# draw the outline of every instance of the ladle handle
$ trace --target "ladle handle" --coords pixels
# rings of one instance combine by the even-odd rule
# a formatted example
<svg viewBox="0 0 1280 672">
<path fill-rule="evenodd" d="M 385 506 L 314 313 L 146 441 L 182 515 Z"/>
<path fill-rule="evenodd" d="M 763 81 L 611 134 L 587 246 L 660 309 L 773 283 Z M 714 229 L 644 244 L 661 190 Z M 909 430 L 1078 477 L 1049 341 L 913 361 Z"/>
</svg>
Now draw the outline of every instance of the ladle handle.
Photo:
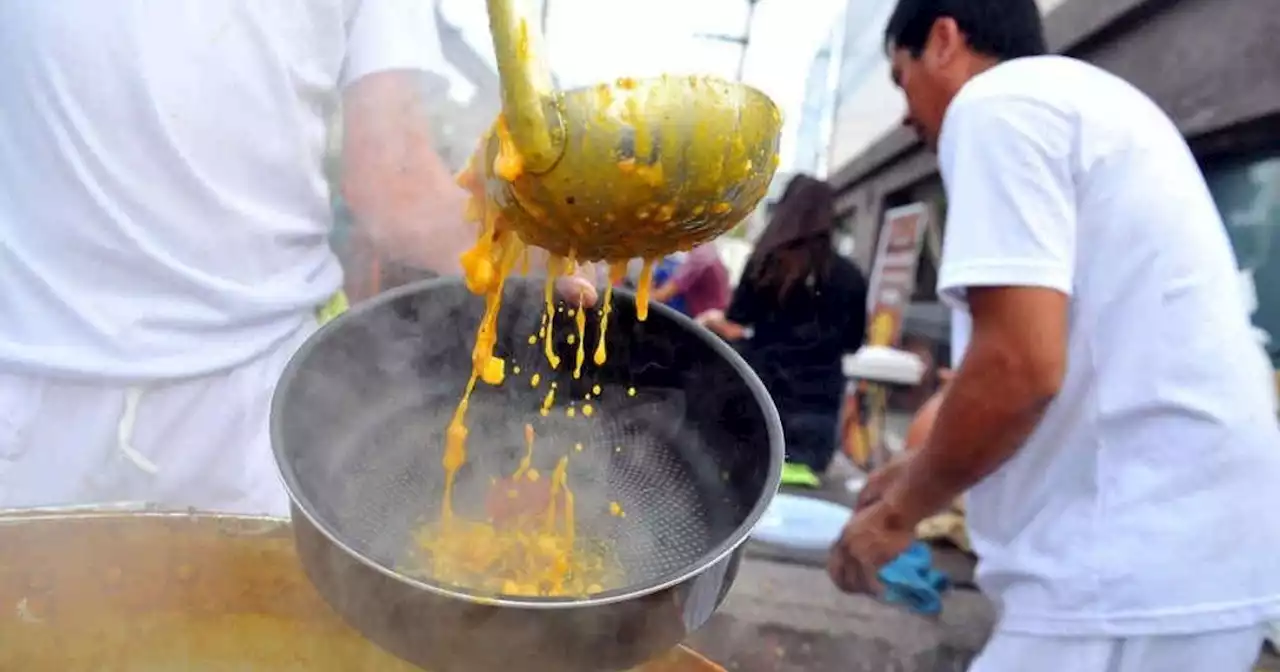
<svg viewBox="0 0 1280 672">
<path fill-rule="evenodd" d="M 554 166 L 564 149 L 565 131 L 560 111 L 556 106 L 555 89 L 550 70 L 542 48 L 542 35 L 530 22 L 529 16 L 517 10 L 522 0 L 487 0 L 490 28 L 501 84 L 503 113 L 514 144 L 523 159 L 524 170 L 534 173 L 544 172 Z"/>
</svg>

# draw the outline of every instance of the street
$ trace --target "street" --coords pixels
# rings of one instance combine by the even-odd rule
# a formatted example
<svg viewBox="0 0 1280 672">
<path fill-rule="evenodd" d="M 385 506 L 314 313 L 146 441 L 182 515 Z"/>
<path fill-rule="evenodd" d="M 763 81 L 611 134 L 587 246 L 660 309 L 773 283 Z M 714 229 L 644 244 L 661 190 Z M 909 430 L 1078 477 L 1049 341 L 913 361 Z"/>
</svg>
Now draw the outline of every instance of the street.
<svg viewBox="0 0 1280 672">
<path fill-rule="evenodd" d="M 991 628 L 993 613 L 989 603 L 973 590 L 956 590 L 945 596 L 943 613 L 938 619 L 915 616 L 902 608 L 886 605 L 867 597 L 843 595 L 835 590 L 822 569 L 748 556 L 731 595 L 713 620 L 688 641 L 690 645 L 730 670 L 745 672 L 790 672 L 832 670 L 847 672 L 962 672 L 981 647 Z"/>
<path fill-rule="evenodd" d="M 807 553 L 751 542 L 732 592 L 713 620 L 689 640 L 690 645 L 730 670 L 746 672 L 778 672 L 834 670 L 845 672 L 962 672 L 984 644 L 995 620 L 990 603 L 972 587 L 973 560 L 955 549 L 935 549 L 935 564 L 956 586 L 944 596 L 944 609 L 939 617 L 918 616 L 901 607 L 885 604 L 867 596 L 845 595 L 836 590 L 825 572 L 825 553 Z M 837 456 L 821 489 L 806 494 L 852 506 L 853 495 L 844 488 L 844 481 L 859 473 L 843 456 Z M 901 441 L 910 417 L 896 412 L 886 420 L 890 441 Z"/>
</svg>

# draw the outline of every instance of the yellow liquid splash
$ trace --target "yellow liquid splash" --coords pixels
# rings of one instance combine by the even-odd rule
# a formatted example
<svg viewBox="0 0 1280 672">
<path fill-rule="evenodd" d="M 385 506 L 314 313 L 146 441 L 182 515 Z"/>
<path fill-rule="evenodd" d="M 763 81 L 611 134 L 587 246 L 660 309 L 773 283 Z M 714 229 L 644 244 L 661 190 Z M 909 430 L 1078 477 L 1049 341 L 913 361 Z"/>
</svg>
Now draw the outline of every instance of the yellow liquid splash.
<svg viewBox="0 0 1280 672">
<path fill-rule="evenodd" d="M 650 259 L 645 259 L 643 264 L 637 288 L 636 297 L 636 312 L 637 320 L 642 322 L 647 319 L 649 304 L 649 298 L 654 268 L 654 260 Z"/>
<path fill-rule="evenodd" d="M 483 178 L 475 174 L 475 157 L 457 181 L 473 194 L 466 212 L 481 225 L 476 244 L 460 257 L 467 288 L 486 299 L 472 354 L 472 374 L 447 428 L 442 465 L 446 477 L 440 516 L 415 533 L 408 571 L 445 584 L 484 594 L 516 596 L 588 596 L 620 582 L 624 576 L 608 543 L 583 539 L 577 534 L 574 496 L 568 480 L 568 454 L 559 458 L 549 480 L 543 479 L 533 464 L 535 431 L 532 425 L 525 425 L 525 451 L 516 470 L 509 477 L 493 480 L 483 521 L 457 516 L 452 505 L 458 471 L 467 461 L 467 411 L 478 380 L 495 387 L 505 382 L 505 360 L 493 355 L 497 340 L 497 323 L 506 279 L 518 266 L 529 267 L 528 248 L 514 232 L 504 227 L 499 211 L 484 199 Z M 543 340 L 543 353 L 554 372 L 561 361 L 554 347 L 555 287 L 557 278 L 576 272 L 576 259 L 553 257 L 548 262 L 541 327 L 530 343 Z M 491 169 L 503 179 L 515 180 L 524 168 L 501 118 L 495 128 L 500 150 Z M 626 262 L 610 264 L 609 283 L 601 310 L 600 335 L 591 361 L 599 367 L 607 361 L 606 336 L 613 286 L 625 276 Z M 580 378 L 585 358 L 585 306 L 574 309 L 577 348 L 573 376 Z M 637 291 L 637 317 L 645 320 L 654 261 L 646 259 Z M 539 410 L 543 417 L 549 414 L 555 402 L 556 382 L 551 382 Z M 583 416 L 591 416 L 595 410 L 589 403 L 583 407 Z M 622 515 L 615 502 L 608 507 L 614 516 Z M 540 376 L 534 372 L 529 385 L 537 388 Z M 570 405 L 565 414 L 572 416 L 576 410 Z"/>
</svg>

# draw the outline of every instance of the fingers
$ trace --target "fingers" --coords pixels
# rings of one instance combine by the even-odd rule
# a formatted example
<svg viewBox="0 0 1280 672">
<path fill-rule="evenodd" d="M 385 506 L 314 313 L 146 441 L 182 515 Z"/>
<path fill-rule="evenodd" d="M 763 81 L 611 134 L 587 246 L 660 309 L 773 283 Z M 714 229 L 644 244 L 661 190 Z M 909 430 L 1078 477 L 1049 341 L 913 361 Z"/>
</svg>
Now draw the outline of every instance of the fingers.
<svg viewBox="0 0 1280 672">
<path fill-rule="evenodd" d="M 575 276 L 568 276 L 557 279 L 556 288 L 559 295 L 572 305 L 581 305 L 587 308 L 594 307 L 598 300 L 598 293 L 593 283 L 583 277 Z"/>
<path fill-rule="evenodd" d="M 699 314 L 695 319 L 696 323 L 706 326 L 712 323 L 718 322 L 724 320 L 724 313 L 722 310 L 712 309 Z"/>
<path fill-rule="evenodd" d="M 884 589 L 878 577 L 878 569 L 875 568 L 867 569 L 864 564 L 863 569 L 865 573 L 864 594 L 879 598 L 885 595 Z"/>
<path fill-rule="evenodd" d="M 883 466 L 871 472 L 868 477 L 866 482 L 858 494 L 855 506 L 855 511 L 860 511 L 880 501 L 884 495 L 894 484 L 906 468 L 906 458 L 900 456 L 892 460 Z"/>
<path fill-rule="evenodd" d="M 829 553 L 827 570 L 832 580 L 839 589 L 845 592 L 864 594 L 879 597 L 883 595 L 883 588 L 878 577 L 880 568 L 888 564 L 909 545 L 912 535 L 896 533 L 885 527 L 885 513 L 874 506 L 871 510 L 855 514 L 842 530 L 840 538 Z"/>
<path fill-rule="evenodd" d="M 883 492 L 883 488 L 877 487 L 872 487 L 872 482 L 868 481 L 858 494 L 855 504 L 855 510 L 860 511 L 878 502 L 882 496 Z"/>
<path fill-rule="evenodd" d="M 846 550 L 843 543 L 837 543 L 830 551 L 827 568 L 830 577 L 837 588 L 846 593 L 877 596 L 881 594 L 882 588 L 877 576 L 877 570 L 873 567 L 866 564 L 855 555 Z"/>
<path fill-rule="evenodd" d="M 598 300 L 598 291 L 595 286 L 596 274 L 596 267 L 590 263 L 580 263 L 572 274 L 558 279 L 557 288 L 558 294 L 572 305 L 580 305 L 586 308 L 594 307 Z"/>
<path fill-rule="evenodd" d="M 889 467 L 884 467 L 872 472 L 858 494 L 855 503 L 855 510 L 860 511 L 878 502 L 889 485 L 890 474 L 885 470 Z"/>
<path fill-rule="evenodd" d="M 853 561 L 844 556 L 839 542 L 829 552 L 827 567 L 828 574 L 834 585 L 843 592 L 854 592 L 856 585 L 856 575 L 851 575 L 846 569 L 846 565 Z"/>
</svg>

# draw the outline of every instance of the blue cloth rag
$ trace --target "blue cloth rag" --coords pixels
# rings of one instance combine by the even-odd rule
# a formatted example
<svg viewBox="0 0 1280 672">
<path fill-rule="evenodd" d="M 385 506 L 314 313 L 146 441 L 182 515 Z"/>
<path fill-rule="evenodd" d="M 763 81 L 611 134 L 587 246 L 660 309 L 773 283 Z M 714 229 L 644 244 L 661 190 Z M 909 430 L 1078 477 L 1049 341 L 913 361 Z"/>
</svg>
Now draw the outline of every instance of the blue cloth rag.
<svg viewBox="0 0 1280 672">
<path fill-rule="evenodd" d="M 916 541 L 896 559 L 880 569 L 878 577 L 885 590 L 885 601 L 906 606 L 917 614 L 934 615 L 940 613 L 942 606 L 941 594 L 949 588 L 949 580 L 946 575 L 932 567 L 930 547 L 924 542 Z"/>
</svg>

